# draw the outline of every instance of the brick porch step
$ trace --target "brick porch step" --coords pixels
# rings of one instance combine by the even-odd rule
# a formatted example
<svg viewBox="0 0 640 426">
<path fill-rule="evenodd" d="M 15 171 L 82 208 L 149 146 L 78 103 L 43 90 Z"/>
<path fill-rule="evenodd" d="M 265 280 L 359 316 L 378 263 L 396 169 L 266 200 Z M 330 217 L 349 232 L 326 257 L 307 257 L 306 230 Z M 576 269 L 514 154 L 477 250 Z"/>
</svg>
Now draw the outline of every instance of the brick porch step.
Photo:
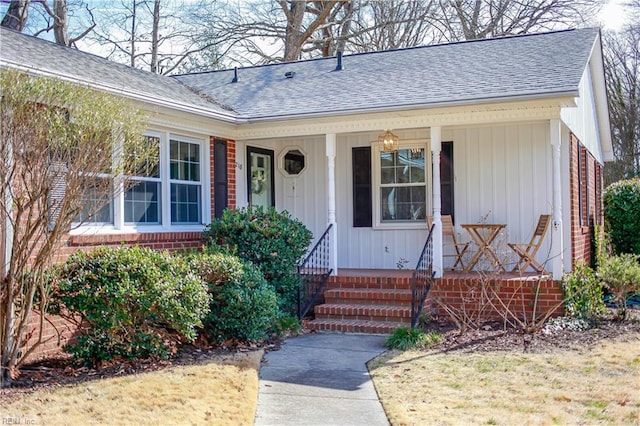
<svg viewBox="0 0 640 426">
<path fill-rule="evenodd" d="M 356 333 L 379 334 L 390 334 L 397 328 L 407 324 L 396 322 L 384 322 L 376 321 L 354 320 L 320 319 L 316 319 L 305 322 L 304 326 L 308 329 L 323 332 L 335 332 Z"/>
<path fill-rule="evenodd" d="M 339 276 L 337 277 L 330 277 L 329 281 L 326 286 L 327 289 L 336 288 L 340 288 L 345 289 L 349 288 L 358 289 L 370 289 L 403 290 L 411 289 L 411 277 L 345 277 Z"/>
<path fill-rule="evenodd" d="M 411 289 L 384 289 L 342 288 L 330 288 L 324 291 L 325 302 L 328 304 L 373 304 L 396 305 L 409 306 L 411 302 Z"/>
<path fill-rule="evenodd" d="M 387 322 L 410 323 L 411 314 L 409 305 L 404 307 L 394 305 L 370 304 L 328 304 L 318 305 L 314 309 L 316 319 L 356 320 Z"/>
</svg>

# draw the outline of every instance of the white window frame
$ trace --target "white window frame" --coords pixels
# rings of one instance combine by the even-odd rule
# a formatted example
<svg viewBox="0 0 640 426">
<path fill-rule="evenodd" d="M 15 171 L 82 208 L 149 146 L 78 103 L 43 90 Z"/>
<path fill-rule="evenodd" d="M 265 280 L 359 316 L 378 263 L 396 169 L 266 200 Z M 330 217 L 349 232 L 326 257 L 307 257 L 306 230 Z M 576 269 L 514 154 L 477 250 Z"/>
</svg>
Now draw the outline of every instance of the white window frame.
<svg viewBox="0 0 640 426">
<path fill-rule="evenodd" d="M 160 139 L 160 157 L 159 162 L 160 166 L 161 224 L 124 224 L 124 192 L 121 187 L 117 190 L 118 194 L 112 201 L 114 223 L 110 224 L 93 224 L 89 223 L 75 224 L 69 234 L 75 235 L 141 233 L 162 232 L 201 232 L 211 220 L 210 180 L 209 169 L 210 148 L 208 136 L 190 135 L 165 131 L 149 130 L 144 132 L 144 136 L 156 137 Z M 200 224 L 171 224 L 171 183 L 181 182 L 170 179 L 170 140 L 199 144 L 200 206 Z M 115 177 L 113 185 L 122 185 L 121 177 Z"/>
<path fill-rule="evenodd" d="M 378 230 L 407 230 L 420 229 L 422 230 L 426 228 L 426 220 L 408 221 L 383 222 L 381 211 L 381 190 L 382 186 L 381 182 L 380 145 L 375 141 L 372 145 L 372 163 L 373 183 L 372 188 L 373 196 L 373 229 Z M 408 140 L 400 142 L 398 149 L 404 149 L 419 148 L 424 149 L 425 155 L 425 191 L 426 209 L 425 216 L 429 215 L 432 209 L 432 185 L 433 181 L 432 176 L 431 155 L 428 140 Z"/>
</svg>

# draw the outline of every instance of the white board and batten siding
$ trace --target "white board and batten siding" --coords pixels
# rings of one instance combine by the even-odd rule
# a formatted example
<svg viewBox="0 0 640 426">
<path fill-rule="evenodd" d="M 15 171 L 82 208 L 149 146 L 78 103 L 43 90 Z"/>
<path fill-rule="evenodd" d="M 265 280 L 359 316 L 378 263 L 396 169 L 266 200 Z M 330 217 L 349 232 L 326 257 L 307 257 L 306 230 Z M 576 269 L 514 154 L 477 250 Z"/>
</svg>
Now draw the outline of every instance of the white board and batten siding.
<svg viewBox="0 0 640 426">
<path fill-rule="evenodd" d="M 588 149 L 600 164 L 604 163 L 603 153 L 601 146 L 597 118 L 595 100 L 593 89 L 593 85 L 590 68 L 586 67 L 579 86 L 580 97 L 575 98 L 576 103 L 576 107 L 566 107 L 561 109 L 561 119 L 578 138 L 583 145 Z"/>
<path fill-rule="evenodd" d="M 485 215 L 487 223 L 504 223 L 508 226 L 500 238 L 499 251 L 507 258 L 512 257 L 505 242 L 527 242 L 532 234 L 540 214 L 552 213 L 552 170 L 548 123 L 521 124 L 443 129 L 442 141 L 453 141 L 454 153 L 454 182 L 456 230 L 464 241 L 469 239 L 459 223 L 478 223 Z M 396 269 L 400 265 L 406 268 L 414 268 L 427 235 L 427 225 L 420 229 L 393 229 L 353 228 L 353 215 L 352 148 L 372 145 L 378 136 L 373 133 L 337 134 L 336 177 L 336 200 L 338 231 L 338 268 Z M 307 156 L 306 172 L 295 178 L 289 178 L 275 168 L 276 206 L 279 210 L 286 210 L 299 219 L 313 232 L 315 242 L 325 229 L 327 221 L 326 160 L 324 135 L 278 140 L 245 141 L 238 144 L 239 161 L 243 162 L 246 145 L 274 149 L 276 158 L 289 147 L 299 147 Z M 429 150 L 429 129 L 396 131 L 402 140 L 424 141 L 425 148 Z M 238 173 L 238 206 L 246 205 L 246 187 L 244 183 L 246 172 L 244 167 Z M 540 251 L 539 261 L 544 261 L 549 246 L 549 233 Z M 429 198 L 428 212 L 432 208 Z"/>
<path fill-rule="evenodd" d="M 267 140 L 247 141 L 237 142 L 237 163 L 241 166 L 237 170 L 237 207 L 243 207 L 248 206 L 246 158 L 246 146 L 269 149 L 274 151 L 275 171 L 275 201 L 277 210 L 286 210 L 294 217 L 302 221 L 312 232 L 314 236 L 314 243 L 322 234 L 327 226 L 327 201 L 326 188 L 327 174 L 324 136 L 307 136 L 307 137 Z M 295 177 L 286 176 L 280 169 L 278 164 L 280 156 L 292 147 L 298 147 L 305 155 L 305 169 L 301 174 Z"/>
</svg>

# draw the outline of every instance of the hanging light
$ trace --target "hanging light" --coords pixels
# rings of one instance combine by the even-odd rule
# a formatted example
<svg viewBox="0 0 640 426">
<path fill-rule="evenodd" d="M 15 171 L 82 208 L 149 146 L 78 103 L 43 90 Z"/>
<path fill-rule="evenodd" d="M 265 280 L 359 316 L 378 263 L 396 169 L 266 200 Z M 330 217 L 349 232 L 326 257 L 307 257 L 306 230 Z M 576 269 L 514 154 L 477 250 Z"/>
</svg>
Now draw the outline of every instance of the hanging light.
<svg viewBox="0 0 640 426">
<path fill-rule="evenodd" d="M 394 134 L 389 130 L 384 130 L 386 131 L 378 136 L 378 143 L 381 151 L 388 152 L 393 152 L 398 150 L 399 138 L 398 136 Z"/>
</svg>

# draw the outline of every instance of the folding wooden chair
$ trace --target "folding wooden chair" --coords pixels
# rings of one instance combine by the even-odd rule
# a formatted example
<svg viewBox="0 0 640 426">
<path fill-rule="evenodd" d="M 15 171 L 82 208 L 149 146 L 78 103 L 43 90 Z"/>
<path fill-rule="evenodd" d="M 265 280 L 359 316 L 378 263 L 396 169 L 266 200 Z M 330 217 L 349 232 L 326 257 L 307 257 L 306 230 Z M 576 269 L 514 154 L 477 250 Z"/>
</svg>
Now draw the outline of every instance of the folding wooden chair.
<svg viewBox="0 0 640 426">
<path fill-rule="evenodd" d="M 469 242 L 463 243 L 458 243 L 457 240 L 456 235 L 451 216 L 449 215 L 442 215 L 441 217 L 443 238 L 443 249 L 449 247 L 453 247 L 453 250 L 444 250 L 443 257 L 454 257 L 455 261 L 451 269 L 454 271 L 459 263 L 461 269 L 465 268 L 463 261 L 463 256 L 466 252 L 470 244 Z M 431 228 L 433 221 L 433 217 L 428 215 L 427 220 L 429 228 Z M 448 237 L 450 241 L 444 239 Z"/>
<path fill-rule="evenodd" d="M 513 270 L 522 273 L 530 266 L 539 273 L 548 274 L 548 271 L 535 258 L 547 231 L 551 220 L 552 215 L 540 215 L 539 220 L 533 235 L 529 243 L 527 244 L 519 244 L 509 243 L 508 246 L 519 256 L 519 260 Z"/>
</svg>

